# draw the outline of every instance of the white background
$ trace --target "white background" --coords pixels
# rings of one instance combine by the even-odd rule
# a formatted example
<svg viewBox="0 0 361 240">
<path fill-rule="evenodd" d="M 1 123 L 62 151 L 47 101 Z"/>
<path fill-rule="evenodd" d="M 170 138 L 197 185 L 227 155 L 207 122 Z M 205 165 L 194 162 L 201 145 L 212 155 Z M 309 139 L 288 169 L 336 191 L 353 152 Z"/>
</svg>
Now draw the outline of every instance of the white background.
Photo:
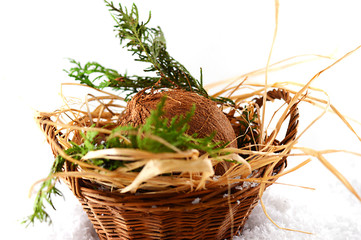
<svg viewBox="0 0 361 240">
<path fill-rule="evenodd" d="M 81 62 L 96 61 L 108 67 L 132 74 L 141 74 L 143 65 L 134 64 L 130 54 L 121 48 L 113 30 L 114 22 L 102 1 L 89 0 L 33 1 L 18 0 L 14 1 L 1 1 L 0 6 L 0 76 L 1 136 L 0 140 L 1 160 L 1 213 L 0 224 L 2 239 L 94 239 L 85 216 L 76 201 L 65 187 L 61 187 L 66 195 L 66 200 L 56 199 L 57 212 L 50 211 L 55 225 L 37 224 L 26 229 L 18 223 L 25 216 L 30 214 L 33 200 L 27 197 L 29 188 L 34 181 L 47 176 L 52 160 L 51 151 L 33 120 L 34 110 L 51 111 L 62 105 L 59 95 L 60 83 L 72 81 L 63 70 L 69 68 L 68 58 L 73 58 Z M 270 0 L 249 1 L 170 1 L 150 0 L 136 2 L 145 21 L 149 10 L 153 11 L 151 26 L 160 25 L 165 33 L 170 54 L 186 66 L 195 77 L 199 77 L 199 67 L 203 68 L 204 80 L 206 84 L 230 78 L 266 66 L 274 29 L 274 2 Z M 280 179 L 279 182 L 314 187 L 314 191 L 274 184 L 265 194 L 264 201 L 272 218 L 281 226 L 311 232 L 311 236 L 277 229 L 265 216 L 259 206 L 255 209 L 246 226 L 243 236 L 236 239 L 361 239 L 361 203 L 337 181 L 317 160 L 313 159 L 306 167 Z M 292 1 L 280 0 L 278 33 L 271 62 L 302 54 L 318 54 L 339 57 L 361 44 L 361 18 L 359 1 L 326 1 L 296 0 Z M 314 84 L 329 93 L 332 103 L 343 113 L 361 121 L 360 107 L 361 55 L 358 51 L 319 77 Z M 319 149 L 337 148 L 361 152 L 361 143 L 334 115 L 328 115 L 310 129 L 300 140 L 299 145 Z M 270 75 L 270 81 L 290 81 L 305 82 L 333 61 L 320 59 Z M 361 195 L 361 181 L 359 176 L 361 158 L 345 154 L 336 154 L 326 156 L 352 183 Z M 317 111 L 305 106 L 301 108 L 301 127 L 314 118 Z M 288 165 L 293 166 L 306 159 L 291 158 Z M 352 125 L 361 133 L 359 124 Z M 132 1 L 122 1 L 127 7 Z"/>
</svg>

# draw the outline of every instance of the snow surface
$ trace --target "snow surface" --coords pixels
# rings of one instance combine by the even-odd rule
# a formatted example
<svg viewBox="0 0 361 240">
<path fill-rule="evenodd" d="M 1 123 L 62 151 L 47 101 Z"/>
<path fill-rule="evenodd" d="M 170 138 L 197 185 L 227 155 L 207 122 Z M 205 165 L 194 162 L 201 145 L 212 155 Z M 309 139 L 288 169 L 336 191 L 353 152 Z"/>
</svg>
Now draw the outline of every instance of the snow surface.
<svg viewBox="0 0 361 240">
<path fill-rule="evenodd" d="M 70 82 L 63 70 L 69 68 L 68 58 L 73 58 L 84 63 L 88 61 L 97 61 L 108 67 L 132 74 L 142 74 L 143 66 L 134 63 L 129 54 L 119 47 L 119 40 L 114 37 L 113 22 L 102 1 L 76 0 L 51 1 L 36 0 L 30 1 L 20 0 L 0 2 L 0 102 L 1 198 L 0 239 L 75 240 L 94 240 L 98 238 L 80 205 L 72 194 L 64 185 L 59 185 L 66 198 L 54 198 L 57 211 L 49 210 L 54 225 L 38 224 L 26 228 L 19 222 L 32 211 L 33 199 L 28 198 L 29 187 L 36 181 L 47 176 L 53 157 L 48 145 L 33 120 L 34 110 L 52 111 L 63 103 L 58 95 L 60 82 Z M 199 77 L 199 68 L 202 67 L 205 84 L 236 76 L 266 66 L 274 28 L 274 3 L 268 0 L 254 1 L 210 1 L 202 0 L 162 1 L 150 0 L 136 2 L 143 16 L 152 10 L 153 26 L 160 25 L 165 33 L 170 51 L 174 57 L 185 65 L 195 77 Z M 311 190 L 297 187 L 274 184 L 264 194 L 263 201 L 269 215 L 280 227 L 313 233 L 308 234 L 278 229 L 264 214 L 260 204 L 252 212 L 241 235 L 233 238 L 237 240 L 287 239 L 304 240 L 361 240 L 361 204 L 316 158 L 306 166 L 279 179 L 277 182 L 315 188 Z M 339 57 L 361 44 L 359 1 L 298 0 L 294 1 L 280 0 L 280 24 L 272 59 L 272 63 L 295 55 L 312 53 Z M 361 77 L 360 70 L 361 52 L 358 51 L 322 75 L 313 85 L 327 91 L 333 104 L 343 113 L 361 121 L 360 101 Z M 315 124 L 300 140 L 298 145 L 318 149 L 345 149 L 361 152 L 361 143 L 335 116 L 327 116 Z M 327 159 L 348 179 L 357 192 L 361 195 L 361 158 L 345 153 L 325 155 Z M 334 61 L 325 59 L 310 62 L 269 75 L 269 81 L 285 81 L 304 82 Z M 301 130 L 321 112 L 307 106 L 300 106 Z M 289 157 L 289 170 L 308 158 Z M 361 134 L 361 126 L 352 122 L 356 131 Z M 130 6 L 131 1 L 125 0 L 123 4 Z"/>
<path fill-rule="evenodd" d="M 263 199 L 265 205 L 268 213 L 276 223 L 282 227 L 309 232 L 313 234 L 307 234 L 278 229 L 273 223 L 267 219 L 262 209 L 260 204 L 255 207 L 249 218 L 241 235 L 233 238 L 235 240 L 247 240 L 251 239 L 264 240 L 273 239 L 277 240 L 288 239 L 320 240 L 327 239 L 341 240 L 345 239 L 352 240 L 356 240 L 361 239 L 361 228 L 360 224 L 361 218 L 361 209 L 360 204 L 334 177 L 330 175 L 325 178 L 323 183 L 312 184 L 312 181 L 316 181 L 318 176 L 312 176 L 311 168 L 321 171 L 325 171 L 324 168 L 315 162 L 309 166 L 301 170 L 287 181 L 287 177 L 282 178 L 278 181 L 290 183 L 293 179 L 299 183 L 311 183 L 304 185 L 317 187 L 317 190 L 310 190 L 274 184 L 265 193 Z M 14 215 L 10 220 L 12 223 L 12 228 L 16 227 L 17 239 L 39 239 L 70 240 L 97 240 L 98 238 L 82 208 L 70 191 L 63 185 L 60 186 L 65 196 L 65 201 L 61 198 L 56 198 L 57 211 L 50 211 L 54 225 L 49 226 L 40 224 L 25 229 L 14 221 Z M 355 160 L 351 162 L 349 171 L 354 177 L 349 178 L 358 192 L 361 192 L 361 180 L 357 177 L 357 171 L 352 169 L 354 167 L 360 169 L 360 163 Z M 309 169 L 311 173 L 310 178 L 314 180 L 304 181 L 301 175 L 307 175 Z M 24 217 L 24 211 L 18 211 L 16 217 Z M 8 221 L 5 225 L 9 225 Z"/>
</svg>

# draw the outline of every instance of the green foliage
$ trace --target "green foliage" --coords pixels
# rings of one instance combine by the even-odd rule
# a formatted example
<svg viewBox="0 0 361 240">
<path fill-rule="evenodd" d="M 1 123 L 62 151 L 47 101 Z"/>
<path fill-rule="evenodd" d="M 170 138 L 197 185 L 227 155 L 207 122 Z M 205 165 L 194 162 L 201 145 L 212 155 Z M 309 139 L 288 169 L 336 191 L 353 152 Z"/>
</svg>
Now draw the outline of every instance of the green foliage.
<svg viewBox="0 0 361 240">
<path fill-rule="evenodd" d="M 137 6 L 134 3 L 130 11 L 119 4 L 118 8 L 112 3 L 105 1 L 110 9 L 113 17 L 117 24 L 115 27 L 121 44 L 136 57 L 134 60 L 152 64 L 144 70 L 147 72 L 155 72 L 160 76 L 159 85 L 166 87 L 178 87 L 190 91 L 196 92 L 204 96 L 209 96 L 203 88 L 202 84 L 190 74 L 186 68 L 172 57 L 171 57 L 166 48 L 166 41 L 163 33 L 160 27 L 152 28 L 147 26 L 151 18 L 151 13 L 145 23 L 140 20 L 139 14 Z"/>
<path fill-rule="evenodd" d="M 118 8 L 111 2 L 105 1 L 111 12 L 113 17 L 116 22 L 115 29 L 120 40 L 120 44 L 125 48 L 132 53 L 136 61 L 147 63 L 150 65 L 143 71 L 148 72 L 154 72 L 156 77 L 121 74 L 116 70 L 107 68 L 96 62 L 88 62 L 83 66 L 77 61 L 70 59 L 70 62 L 75 65 L 67 72 L 69 76 L 82 83 L 95 88 L 102 89 L 106 87 L 110 87 L 114 90 L 119 90 L 127 93 L 127 98 L 145 88 L 150 87 L 154 89 L 165 88 L 179 88 L 185 90 L 194 92 L 218 102 L 234 105 L 233 101 L 229 99 L 220 97 L 215 98 L 209 97 L 207 92 L 203 87 L 203 74 L 201 68 L 200 75 L 200 80 L 195 79 L 184 66 L 173 58 L 167 51 L 165 36 L 160 27 L 153 28 L 148 26 L 151 18 L 151 13 L 146 22 L 140 20 L 139 12 L 137 7 L 134 3 L 130 11 L 125 7 L 123 8 L 120 3 Z"/>
<path fill-rule="evenodd" d="M 70 62 L 74 65 L 69 71 L 65 70 L 68 74 L 68 76 L 73 78 L 83 84 L 98 89 L 102 89 L 108 87 L 112 88 L 114 90 L 119 90 L 127 93 L 127 97 L 131 95 L 138 92 L 143 89 L 149 87 L 160 88 L 154 85 L 159 81 L 159 77 L 136 76 L 129 76 L 126 74 L 123 75 L 117 72 L 116 70 L 107 68 L 96 62 L 88 62 L 83 66 L 78 62 L 70 58 Z"/>
<path fill-rule="evenodd" d="M 69 61 L 76 65 L 67 72 L 69 76 L 82 83 L 92 87 L 101 89 L 107 87 L 127 92 L 131 95 L 147 87 L 160 88 L 179 88 L 190 91 L 196 92 L 208 98 L 208 95 L 202 85 L 202 79 L 199 81 L 192 76 L 185 67 L 169 55 L 167 51 L 165 37 L 160 27 L 155 28 L 151 28 L 147 26 L 150 20 L 151 15 L 145 23 L 140 21 L 138 9 L 134 3 L 130 11 L 119 4 L 119 8 L 115 7 L 113 3 L 105 1 L 116 23 L 115 28 L 121 44 L 125 48 L 132 53 L 136 61 L 144 62 L 151 64 L 143 71 L 156 73 L 156 77 L 142 76 L 135 76 L 121 75 L 115 70 L 107 68 L 96 62 L 87 62 L 84 66 L 72 59 Z"/>
<path fill-rule="evenodd" d="M 45 210 L 45 204 L 48 203 L 54 210 L 55 208 L 52 200 L 52 196 L 63 196 L 62 194 L 55 186 L 57 179 L 51 176 L 55 173 L 61 171 L 62 167 L 64 164 L 65 160 L 59 156 L 54 159 L 55 160 L 48 177 L 41 185 L 39 191 L 38 191 L 34 201 L 33 213 L 25 219 L 22 223 L 27 225 L 34 224 L 36 219 L 42 222 L 47 222 L 51 223 L 51 219 L 49 215 Z"/>
<path fill-rule="evenodd" d="M 238 134 L 238 146 L 243 146 L 252 145 L 253 150 L 256 150 L 255 147 L 259 138 L 259 131 L 258 133 L 259 126 L 257 123 L 258 118 L 258 114 L 257 113 L 252 111 L 249 108 L 245 107 L 239 120 L 240 124 L 242 125 Z"/>
</svg>

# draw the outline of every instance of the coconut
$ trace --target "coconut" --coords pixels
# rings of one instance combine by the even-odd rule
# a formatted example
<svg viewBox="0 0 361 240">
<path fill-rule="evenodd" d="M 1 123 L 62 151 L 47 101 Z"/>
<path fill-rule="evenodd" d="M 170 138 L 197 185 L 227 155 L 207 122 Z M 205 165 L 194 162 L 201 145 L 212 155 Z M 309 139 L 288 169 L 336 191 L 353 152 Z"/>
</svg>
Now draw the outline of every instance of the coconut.
<svg viewBox="0 0 361 240">
<path fill-rule="evenodd" d="M 144 91 L 137 93 L 128 103 L 124 112 L 119 121 L 119 125 L 130 125 L 137 126 L 145 123 L 146 119 L 150 116 L 150 111 L 155 110 L 162 97 L 166 95 L 167 99 L 163 108 L 164 112 L 164 117 L 170 119 L 177 115 L 179 116 L 184 115 L 189 112 L 195 103 L 195 112 L 189 123 L 189 127 L 187 134 L 191 135 L 197 133 L 199 137 L 205 137 L 215 133 L 214 140 L 216 142 L 229 142 L 229 147 L 237 147 L 236 135 L 230 122 L 226 116 L 219 108 L 215 102 L 193 92 L 175 89 L 163 89 L 162 91 L 147 93 Z M 230 164 L 228 163 L 224 163 L 215 165 L 216 175 L 222 174 L 229 168 Z"/>
</svg>

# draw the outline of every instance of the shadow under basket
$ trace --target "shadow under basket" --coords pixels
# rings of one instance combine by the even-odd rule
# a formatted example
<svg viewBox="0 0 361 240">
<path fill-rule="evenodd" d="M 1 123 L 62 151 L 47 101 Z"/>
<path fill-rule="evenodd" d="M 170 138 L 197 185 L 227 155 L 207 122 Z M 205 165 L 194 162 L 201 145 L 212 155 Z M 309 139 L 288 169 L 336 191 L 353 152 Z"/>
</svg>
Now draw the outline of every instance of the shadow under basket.
<svg viewBox="0 0 361 240">
<path fill-rule="evenodd" d="M 211 185 L 202 190 L 177 192 L 173 191 L 157 193 L 151 193 L 141 190 L 134 193 L 121 193 L 92 180 L 76 177 L 64 177 L 63 179 L 78 199 L 88 216 L 101 240 L 112 239 L 227 239 L 240 234 L 247 219 L 259 200 L 260 187 L 269 187 L 277 178 L 273 178 L 266 184 L 261 184 L 254 182 L 241 181 L 220 185 Z M 260 178 L 266 175 L 273 176 L 283 171 L 286 166 L 286 157 L 283 157 L 273 168 L 269 165 L 253 171 L 249 178 Z M 276 145 L 285 144 L 294 139 L 297 131 L 298 121 L 298 110 L 296 105 L 289 110 L 290 120 L 284 141 L 275 143 Z M 269 91 L 266 100 L 283 99 L 286 103 L 290 103 L 290 97 L 288 93 L 282 90 Z M 41 124 L 48 137 L 54 139 L 55 135 L 59 133 L 54 126 L 49 126 L 45 122 Z M 71 163 L 65 162 L 64 171 L 72 171 Z M 262 97 L 254 101 L 262 108 Z"/>
</svg>

